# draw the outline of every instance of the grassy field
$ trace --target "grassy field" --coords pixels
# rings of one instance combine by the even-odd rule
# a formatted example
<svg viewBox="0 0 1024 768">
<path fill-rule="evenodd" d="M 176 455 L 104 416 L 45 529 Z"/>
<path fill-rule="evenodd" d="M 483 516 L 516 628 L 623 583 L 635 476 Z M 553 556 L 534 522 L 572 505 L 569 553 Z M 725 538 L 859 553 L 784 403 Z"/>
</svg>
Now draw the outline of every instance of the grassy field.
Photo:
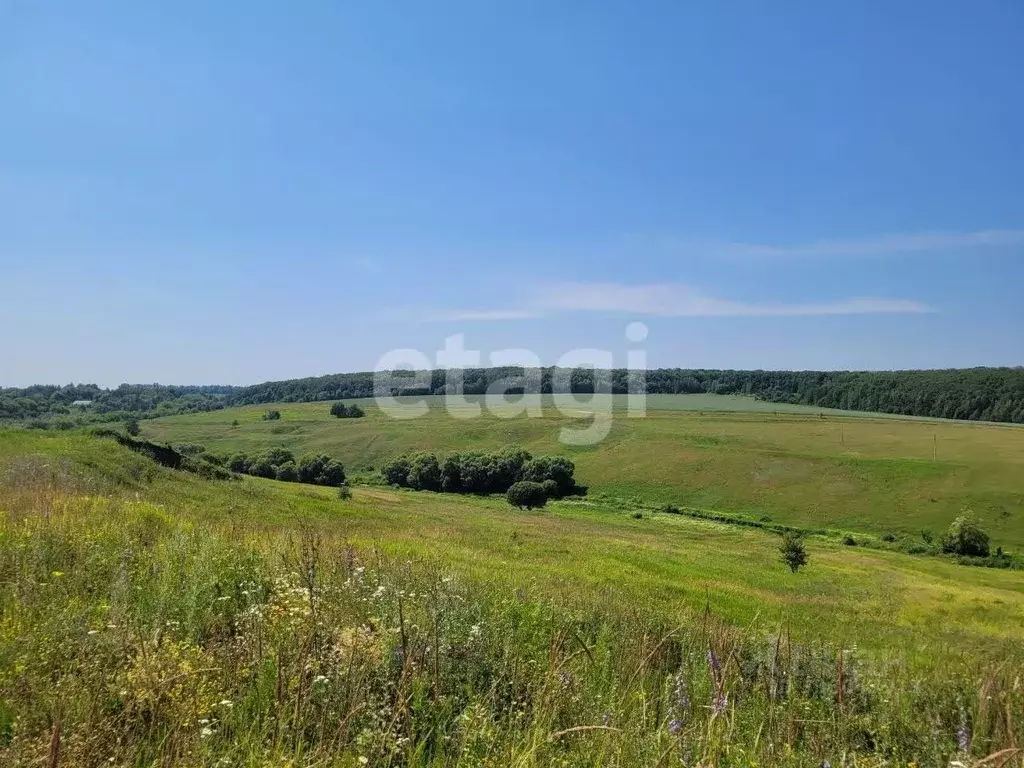
<svg viewBox="0 0 1024 768">
<path fill-rule="evenodd" d="M 43 765 L 57 738 L 63 765 L 647 765 L 702 761 L 703 765 L 945 765 L 953 756 L 968 763 L 1022 740 L 1020 675 L 1024 670 L 1024 572 L 962 567 L 941 559 L 845 547 L 811 537 L 809 567 L 793 575 L 778 560 L 778 536 L 662 514 L 636 518 L 594 502 L 562 501 L 535 512 L 518 511 L 499 500 L 357 487 L 347 502 L 328 489 L 256 479 L 214 482 L 164 468 L 107 440 L 76 434 L 6 432 L 0 443 L 0 763 Z"/>
<path fill-rule="evenodd" d="M 1024 428 L 983 424 L 883 417 L 764 403 L 747 398 L 707 395 L 649 396 L 646 418 L 627 418 L 624 397 L 614 397 L 613 423 L 608 438 L 593 447 L 566 446 L 559 442 L 559 429 L 587 422 L 591 405 L 546 400 L 542 418 L 528 418 L 486 409 L 479 418 L 456 418 L 435 398 L 425 398 L 432 406 L 427 416 L 396 421 L 365 400 L 366 418 L 350 420 L 330 417 L 328 403 L 261 405 L 143 422 L 143 436 L 169 442 L 197 442 L 219 452 L 255 451 L 278 444 L 299 453 L 316 450 L 340 458 L 350 470 L 370 470 L 384 459 L 410 451 L 490 450 L 515 442 L 533 452 L 569 454 L 576 463 L 578 479 L 595 491 L 615 496 L 771 517 L 776 523 L 917 536 L 924 529 L 938 536 L 965 507 L 973 510 L 997 544 L 1018 551 L 1024 548 Z M 282 411 L 280 421 L 264 422 L 260 417 L 270 406 Z"/>
</svg>

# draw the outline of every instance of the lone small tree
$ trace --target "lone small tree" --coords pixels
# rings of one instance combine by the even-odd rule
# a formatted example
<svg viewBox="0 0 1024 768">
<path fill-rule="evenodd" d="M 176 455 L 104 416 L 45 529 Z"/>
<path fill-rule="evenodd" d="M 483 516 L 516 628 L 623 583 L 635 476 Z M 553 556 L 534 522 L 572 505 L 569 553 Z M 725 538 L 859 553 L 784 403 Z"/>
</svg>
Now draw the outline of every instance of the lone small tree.
<svg viewBox="0 0 1024 768">
<path fill-rule="evenodd" d="M 801 537 L 797 532 L 791 531 L 787 531 L 784 535 L 780 547 L 781 559 L 790 569 L 794 573 L 807 564 L 808 556 Z"/>
<path fill-rule="evenodd" d="M 990 552 L 989 536 L 979 526 L 971 513 L 968 511 L 956 518 L 950 527 L 942 542 L 943 551 L 960 555 L 983 557 L 987 557 Z"/>
<path fill-rule="evenodd" d="M 268 410 L 261 416 L 262 420 L 267 421 L 281 420 L 281 415 L 280 411 L 276 410 Z"/>
<path fill-rule="evenodd" d="M 544 507 L 549 496 L 541 483 L 530 481 L 521 481 L 513 484 L 508 490 L 506 496 L 509 503 L 514 506 L 527 509 Z"/>
</svg>

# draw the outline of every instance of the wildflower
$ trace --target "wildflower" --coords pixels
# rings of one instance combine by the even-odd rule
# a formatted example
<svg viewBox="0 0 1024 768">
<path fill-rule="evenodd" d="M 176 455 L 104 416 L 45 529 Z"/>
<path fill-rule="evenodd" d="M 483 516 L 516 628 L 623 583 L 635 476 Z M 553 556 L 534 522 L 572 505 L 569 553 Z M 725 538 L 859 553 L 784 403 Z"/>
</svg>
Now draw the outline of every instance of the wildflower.
<svg viewBox="0 0 1024 768">
<path fill-rule="evenodd" d="M 681 669 L 677 674 L 675 679 L 674 692 L 676 707 L 681 713 L 688 709 L 690 704 L 687 689 L 687 684 L 685 676 Z"/>
<path fill-rule="evenodd" d="M 225 699 L 219 702 L 220 707 L 221 706 L 227 707 L 229 708 L 233 706 L 233 702 L 230 700 Z"/>
<path fill-rule="evenodd" d="M 712 648 L 709 646 L 707 655 L 709 664 L 716 680 L 720 674 L 721 670 L 720 663 Z"/>
<path fill-rule="evenodd" d="M 683 724 L 682 720 L 678 718 L 674 718 L 668 722 L 668 731 L 670 735 L 675 736 L 681 731 Z"/>
<path fill-rule="evenodd" d="M 959 750 L 962 752 L 966 752 L 968 750 L 970 737 L 969 731 L 966 726 L 960 726 L 956 731 Z"/>
<path fill-rule="evenodd" d="M 329 682 L 329 678 L 323 675 L 317 675 L 313 681 L 314 684 L 318 684 L 325 683 Z"/>
<path fill-rule="evenodd" d="M 208 726 L 204 726 L 200 734 L 201 738 L 205 739 L 212 735 L 215 732 Z"/>
<path fill-rule="evenodd" d="M 367 757 L 363 756 L 359 756 L 358 761 L 361 765 L 365 765 L 369 762 Z"/>
<path fill-rule="evenodd" d="M 86 633 L 90 636 L 94 635 L 98 633 L 98 630 L 90 630 Z"/>
<path fill-rule="evenodd" d="M 479 624 L 475 624 L 470 627 L 469 636 L 473 638 L 478 637 L 481 631 L 481 628 Z"/>
<path fill-rule="evenodd" d="M 602 725 L 607 727 L 611 720 L 611 712 L 604 712 L 602 718 Z"/>
<path fill-rule="evenodd" d="M 822 764 L 821 768 L 831 768 L 831 762 L 827 759 L 825 759 Z"/>
<path fill-rule="evenodd" d="M 714 707 L 715 714 L 720 714 L 724 712 L 728 704 L 728 693 L 721 691 L 719 691 L 716 696 Z"/>
</svg>

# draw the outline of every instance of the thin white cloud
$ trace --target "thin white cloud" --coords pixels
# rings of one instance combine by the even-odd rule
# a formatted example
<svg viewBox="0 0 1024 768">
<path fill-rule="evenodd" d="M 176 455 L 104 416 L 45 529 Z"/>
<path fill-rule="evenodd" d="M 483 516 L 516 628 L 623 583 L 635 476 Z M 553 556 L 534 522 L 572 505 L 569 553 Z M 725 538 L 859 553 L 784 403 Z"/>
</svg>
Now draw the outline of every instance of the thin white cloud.
<svg viewBox="0 0 1024 768">
<path fill-rule="evenodd" d="M 676 283 L 629 285 L 609 283 L 564 282 L 546 286 L 538 291 L 525 309 L 455 310 L 434 315 L 432 319 L 444 321 L 490 321 L 532 319 L 558 313 L 575 312 L 606 312 L 665 317 L 773 317 L 924 313 L 935 311 L 925 304 L 913 300 L 872 297 L 857 297 L 824 302 L 790 303 L 751 303 L 706 296 L 690 286 Z"/>
<path fill-rule="evenodd" d="M 920 313 L 932 311 L 928 306 L 912 300 L 866 297 L 850 298 L 827 302 L 795 303 L 750 303 L 705 296 L 690 286 L 672 283 L 641 285 L 625 285 L 614 283 L 563 283 L 543 290 L 538 297 L 538 304 L 551 310 L 572 311 L 600 311 L 671 317 L 782 316 L 838 315 L 892 313 Z"/>
<path fill-rule="evenodd" d="M 967 232 L 946 232 L 895 234 L 862 239 L 828 240 L 805 244 L 787 245 L 775 245 L 744 243 L 733 243 L 709 247 L 711 251 L 722 255 L 772 258 L 787 257 L 841 257 L 933 252 L 1024 245 L 1024 229 L 1004 229 Z"/>
<path fill-rule="evenodd" d="M 521 309 L 466 309 L 464 310 L 454 310 L 434 313 L 430 319 L 438 321 L 491 321 L 512 320 L 533 319 L 544 316 L 539 310 Z"/>
</svg>

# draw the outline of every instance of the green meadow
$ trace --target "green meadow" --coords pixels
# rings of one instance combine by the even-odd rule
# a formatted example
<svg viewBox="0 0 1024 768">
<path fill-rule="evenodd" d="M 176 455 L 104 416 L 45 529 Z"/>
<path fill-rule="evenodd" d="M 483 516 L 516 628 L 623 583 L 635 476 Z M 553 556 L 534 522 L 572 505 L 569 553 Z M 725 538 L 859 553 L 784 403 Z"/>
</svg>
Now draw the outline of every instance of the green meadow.
<svg viewBox="0 0 1024 768">
<path fill-rule="evenodd" d="M 774 404 L 741 397 L 706 395 L 649 395 L 645 418 L 630 418 L 625 397 L 613 396 L 610 435 L 594 446 L 569 446 L 558 441 L 561 428 L 582 428 L 594 417 L 595 404 L 545 398 L 540 417 L 517 416 L 509 406 L 484 407 L 476 418 L 459 418 L 445 408 L 440 398 L 422 398 L 431 407 L 424 417 L 394 420 L 369 401 L 360 401 L 368 415 L 360 419 L 337 419 L 329 415 L 330 402 L 263 405 L 143 421 L 143 436 L 158 441 L 200 443 L 216 453 L 251 452 L 278 445 L 296 452 L 323 452 L 340 459 L 350 471 L 369 472 L 385 459 L 414 451 L 490 450 L 517 443 L 535 454 L 568 454 L 576 464 L 578 480 L 594 493 L 626 500 L 683 505 L 770 519 L 782 524 L 914 537 L 926 530 L 937 537 L 964 508 L 972 510 L 992 537 L 993 546 L 1024 550 L 1024 428 L 977 423 L 903 418 Z M 279 409 L 283 418 L 270 422 L 260 420 L 267 408 Z"/>
<path fill-rule="evenodd" d="M 332 489 L 253 478 L 214 481 L 160 466 L 110 440 L 77 433 L 0 432 L 0 762 L 6 765 L 309 765 L 808 765 L 944 765 L 950 762 L 1020 765 L 1024 698 L 1024 571 L 959 566 L 948 559 L 845 546 L 826 537 L 808 537 L 809 566 L 794 575 L 779 561 L 778 537 L 769 532 L 651 512 L 636 514 L 600 499 L 566 499 L 529 513 L 488 498 L 356 486 L 346 501 Z M 259 410 L 238 412 L 257 436 Z M 284 409 L 284 427 L 307 407 Z"/>
</svg>

